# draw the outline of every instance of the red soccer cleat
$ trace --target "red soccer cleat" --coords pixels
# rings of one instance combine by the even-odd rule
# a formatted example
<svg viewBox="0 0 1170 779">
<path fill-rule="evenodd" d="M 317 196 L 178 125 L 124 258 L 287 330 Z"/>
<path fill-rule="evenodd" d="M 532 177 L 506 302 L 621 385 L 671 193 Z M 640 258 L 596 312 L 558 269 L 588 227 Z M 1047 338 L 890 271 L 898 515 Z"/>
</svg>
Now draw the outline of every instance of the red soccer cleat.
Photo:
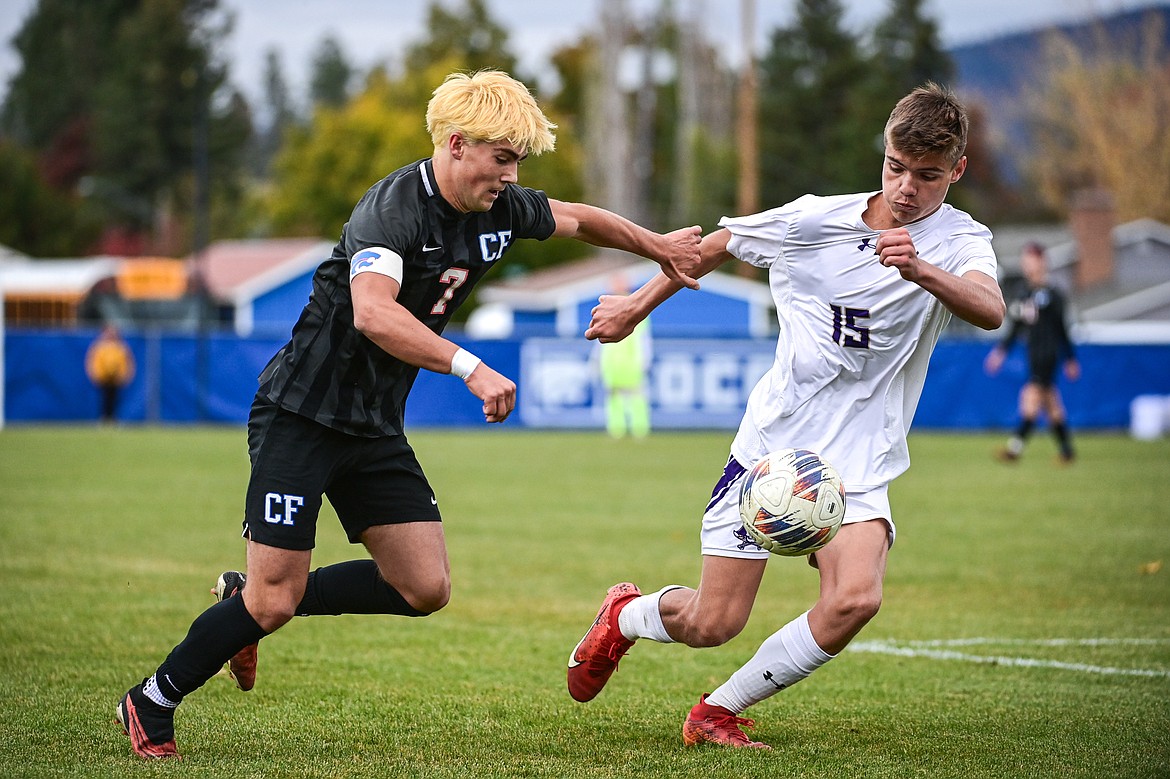
<svg viewBox="0 0 1170 779">
<path fill-rule="evenodd" d="M 228 664 L 229 674 L 241 691 L 250 691 L 255 684 L 258 660 L 258 644 L 254 643 L 242 649 L 230 659 Z M 215 586 L 211 592 L 216 596 L 216 600 L 220 601 L 241 593 L 246 583 L 246 577 L 244 573 L 237 571 L 226 571 L 220 575 Z"/>
<path fill-rule="evenodd" d="M 705 693 L 698 704 L 693 707 L 684 723 L 682 731 L 683 741 L 686 746 L 695 746 L 704 742 L 708 742 L 724 746 L 743 748 L 772 749 L 767 744 L 750 740 L 740 727 L 754 728 L 754 721 L 739 717 L 729 710 L 706 703 Z"/>
<path fill-rule="evenodd" d="M 598 695 L 616 669 L 620 660 L 635 642 L 623 636 L 618 627 L 617 616 L 621 609 L 632 599 L 641 595 L 640 590 L 633 583 L 619 583 L 610 588 L 593 624 L 573 650 L 568 663 L 567 680 L 570 695 L 579 702 L 588 702 Z"/>
</svg>

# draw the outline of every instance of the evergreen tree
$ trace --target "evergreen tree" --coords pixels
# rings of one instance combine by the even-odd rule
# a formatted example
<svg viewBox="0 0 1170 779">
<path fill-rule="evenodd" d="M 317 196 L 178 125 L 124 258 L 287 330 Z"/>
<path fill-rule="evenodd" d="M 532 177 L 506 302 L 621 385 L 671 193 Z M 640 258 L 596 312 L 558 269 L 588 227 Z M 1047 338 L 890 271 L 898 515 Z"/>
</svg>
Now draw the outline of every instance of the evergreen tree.
<svg viewBox="0 0 1170 779">
<path fill-rule="evenodd" d="M 937 22 L 925 14 L 925 0 L 891 0 L 887 13 L 876 25 L 870 38 L 869 73 L 863 105 L 868 107 L 867 122 L 880 129 L 896 101 L 913 89 L 929 81 L 954 87 L 955 65 L 949 54 L 940 45 Z M 967 149 L 968 163 L 964 178 L 950 193 L 949 200 L 957 206 L 972 211 L 979 219 L 990 220 L 1018 209 L 1019 198 L 1006 187 L 998 173 L 992 148 L 988 138 L 986 116 L 982 106 L 970 103 L 967 107 L 970 120 Z"/>
<path fill-rule="evenodd" d="M 436 62 L 452 59 L 462 62 L 467 70 L 499 69 L 521 78 L 515 71 L 516 60 L 507 47 L 508 31 L 490 17 L 485 0 L 465 0 L 463 7 L 449 10 L 436 0 L 432 0 L 428 10 L 427 38 L 409 47 L 405 60 L 406 70 L 419 71 Z"/>
<path fill-rule="evenodd" d="M 806 193 L 825 194 L 864 191 L 877 188 L 883 149 L 883 128 L 894 103 L 912 89 L 930 80 L 951 85 L 955 64 L 940 45 L 936 21 L 925 14 L 925 0 L 891 0 L 888 10 L 868 35 L 857 35 L 844 28 L 844 5 L 838 0 L 800 0 L 794 25 L 776 30 L 761 63 L 760 119 L 762 196 L 765 203 L 780 204 Z"/>
<path fill-rule="evenodd" d="M 951 85 L 955 74 L 954 62 L 940 44 L 937 21 L 925 15 L 925 0 L 890 0 L 889 10 L 877 24 L 872 35 L 871 72 L 881 82 L 891 107 L 896 100 L 928 81 Z"/>
<path fill-rule="evenodd" d="M 13 142 L 0 139 L 0 215 L 0 243 L 36 257 L 69 257 L 80 253 L 97 237 L 98 225 L 68 196 L 47 186 L 38 169 L 36 159 L 31 152 Z"/>
<path fill-rule="evenodd" d="M 775 29 L 760 64 L 761 90 L 759 103 L 761 188 L 762 203 L 778 205 L 807 193 L 824 194 L 873 188 L 880 163 L 880 149 L 874 142 L 880 135 L 880 127 L 862 127 L 855 114 L 868 65 L 862 55 L 858 41 L 844 28 L 842 3 L 837 0 L 800 0 L 793 26 Z"/>
<path fill-rule="evenodd" d="M 224 192 L 232 193 L 250 128 L 250 118 L 245 101 L 226 87 L 227 67 L 215 56 L 230 28 L 230 18 L 219 12 L 217 0 L 41 0 L 14 39 L 22 62 L 0 114 L 6 132 L 39 156 L 53 186 L 68 192 L 84 181 L 111 225 L 119 222 L 142 231 L 150 227 L 160 204 L 167 204 L 174 215 L 192 213 L 196 152 L 205 149 L 210 158 L 206 170 Z"/>
<path fill-rule="evenodd" d="M 335 107 L 343 105 L 349 97 L 349 89 L 353 74 L 353 69 L 347 60 L 340 44 L 334 36 L 327 36 L 321 41 L 313 58 L 310 82 L 310 101 L 313 106 L 321 105 Z"/>
<path fill-rule="evenodd" d="M 269 127 L 279 129 L 295 122 L 296 112 L 284 72 L 283 65 L 279 51 L 275 49 L 269 49 L 266 54 L 263 78 L 265 108 Z"/>
<path fill-rule="evenodd" d="M 266 52 L 263 76 L 265 117 L 255 123 L 253 133 L 252 152 L 249 156 L 249 168 L 254 175 L 262 177 L 267 176 L 271 162 L 280 147 L 284 133 L 296 122 L 296 115 L 279 52 L 273 47 Z"/>
<path fill-rule="evenodd" d="M 118 55 L 111 44 L 121 23 L 132 15 L 139 4 L 138 0 L 40 0 L 11 42 L 21 60 L 21 67 L 11 80 L 0 117 L 5 134 L 32 151 L 41 152 L 52 148 L 62 134 L 75 131 L 78 119 L 92 116 L 97 87 Z"/>
</svg>

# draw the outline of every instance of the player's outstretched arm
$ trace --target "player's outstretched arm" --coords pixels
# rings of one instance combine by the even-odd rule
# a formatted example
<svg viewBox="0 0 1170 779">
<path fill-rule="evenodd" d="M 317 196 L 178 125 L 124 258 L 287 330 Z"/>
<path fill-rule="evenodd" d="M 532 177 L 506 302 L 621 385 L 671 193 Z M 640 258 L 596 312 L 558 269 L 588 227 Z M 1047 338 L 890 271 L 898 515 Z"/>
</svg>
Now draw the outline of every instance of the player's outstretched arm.
<svg viewBox="0 0 1170 779">
<path fill-rule="evenodd" d="M 909 233 L 904 227 L 883 232 L 877 241 L 876 248 L 880 264 L 896 269 L 904 279 L 917 284 L 940 300 L 950 312 L 971 324 L 987 330 L 994 330 L 1002 324 L 1007 309 L 998 282 L 983 272 L 971 271 L 959 276 L 949 273 L 919 258 Z"/>
<path fill-rule="evenodd" d="M 688 227 L 665 234 L 659 234 L 641 227 L 613 212 L 587 204 L 550 200 L 550 205 L 556 224 L 554 236 L 574 238 L 596 246 L 623 250 L 658 262 L 666 276 L 683 286 L 698 290 L 699 284 L 691 274 L 699 261 L 699 243 L 702 229 L 698 226 Z"/>
<path fill-rule="evenodd" d="M 635 327 L 649 315 L 651 311 L 682 288 L 681 284 L 663 274 L 654 277 L 633 294 L 628 296 L 602 295 L 593 310 L 590 324 L 585 333 L 585 338 L 605 343 L 619 341 L 632 333 Z M 723 263 L 734 258 L 726 249 L 731 236 L 727 229 L 720 229 L 704 237 L 700 244 L 700 260 L 693 273 L 696 278 L 702 277 Z"/>
<path fill-rule="evenodd" d="M 400 283 L 390 277 L 373 273 L 363 273 L 354 277 L 351 283 L 355 327 L 384 351 L 402 361 L 437 373 L 450 373 L 463 378 L 469 390 L 482 402 L 486 422 L 503 422 L 515 407 L 516 387 L 513 381 L 500 374 L 452 342 L 434 333 L 396 301 Z"/>
</svg>

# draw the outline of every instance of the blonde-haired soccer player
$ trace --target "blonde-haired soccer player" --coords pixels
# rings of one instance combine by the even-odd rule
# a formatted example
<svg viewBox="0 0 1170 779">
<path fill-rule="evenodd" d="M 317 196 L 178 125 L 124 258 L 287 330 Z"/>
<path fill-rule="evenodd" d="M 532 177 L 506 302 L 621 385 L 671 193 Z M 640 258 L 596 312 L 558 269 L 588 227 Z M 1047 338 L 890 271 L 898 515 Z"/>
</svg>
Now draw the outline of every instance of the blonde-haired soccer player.
<svg viewBox="0 0 1170 779">
<path fill-rule="evenodd" d="M 354 613 L 424 616 L 444 607 L 450 595 L 450 573 L 437 500 L 403 432 L 404 404 L 419 369 L 457 376 L 481 402 L 486 422 L 502 423 L 514 409 L 516 384 L 473 354 L 442 337 L 444 327 L 475 286 L 517 240 L 568 237 L 649 257 L 679 284 L 698 286 L 686 273 L 698 263 L 700 232 L 697 226 L 660 236 L 600 207 L 554 200 L 517 183 L 520 160 L 554 148 L 553 127 L 523 84 L 500 71 L 450 75 L 435 91 L 426 115 L 435 148 L 431 157 L 413 162 L 374 184 L 356 205 L 336 247 L 314 274 L 311 294 L 290 339 L 264 368 L 247 427 L 251 469 L 242 528 L 247 550 L 247 572 L 226 571 L 215 585 L 216 603 L 201 614 L 162 664 L 118 702 L 117 715 L 130 737 L 133 751 L 146 759 L 177 756 L 172 715 L 179 704 L 227 663 L 239 687 L 248 691 L 256 681 L 257 642 L 296 616 Z M 327 496 L 351 542 L 363 544 L 371 557 L 309 570 L 322 498 Z"/>
<path fill-rule="evenodd" d="M 965 172 L 966 112 L 951 91 L 929 83 L 898 102 L 886 126 L 881 191 L 830 197 L 805 196 L 771 211 L 721 220 L 721 228 L 703 238 L 699 276 L 734 258 L 766 269 L 781 326 L 773 366 L 752 391 L 728 459 L 704 513 L 701 532 L 702 570 L 697 590 L 672 584 L 646 595 L 628 581 L 611 587 L 593 624 L 569 657 L 568 687 L 575 700 L 589 701 L 600 692 L 626 651 L 639 638 L 704 647 L 724 644 L 744 629 L 770 555 L 747 537 L 738 514 L 737 493 L 741 477 L 763 454 L 788 446 L 818 451 L 839 470 L 847 489 L 846 516 L 838 535 L 810 560 L 821 576 L 817 603 L 766 639 L 754 657 L 693 707 L 683 722 L 683 742 L 766 748 L 740 730 L 752 722 L 740 716 L 745 709 L 799 682 L 838 654 L 879 610 L 888 551 L 896 533 L 886 487 L 909 466 L 906 436 L 922 389 L 931 352 L 951 313 L 986 330 L 1000 326 L 1006 309 L 996 278 L 996 262 L 987 228 L 943 202 L 949 188 Z M 623 338 L 655 307 L 681 287 L 660 275 L 630 297 L 602 297 L 586 335 L 604 342 Z"/>
</svg>

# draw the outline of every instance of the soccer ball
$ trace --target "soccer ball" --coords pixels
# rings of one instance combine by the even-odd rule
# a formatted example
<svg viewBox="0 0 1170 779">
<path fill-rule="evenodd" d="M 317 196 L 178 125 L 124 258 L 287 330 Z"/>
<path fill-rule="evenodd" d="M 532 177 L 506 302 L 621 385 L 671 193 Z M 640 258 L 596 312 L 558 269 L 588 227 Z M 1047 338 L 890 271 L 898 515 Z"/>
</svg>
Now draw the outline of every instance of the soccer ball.
<svg viewBox="0 0 1170 779">
<path fill-rule="evenodd" d="M 740 512 L 744 527 L 750 538 L 761 547 L 777 555 L 788 556 L 807 555 L 825 546 L 839 530 L 845 511 L 845 488 L 834 467 L 810 450 L 789 448 L 770 453 L 759 460 L 743 477 L 740 495 Z"/>
</svg>

